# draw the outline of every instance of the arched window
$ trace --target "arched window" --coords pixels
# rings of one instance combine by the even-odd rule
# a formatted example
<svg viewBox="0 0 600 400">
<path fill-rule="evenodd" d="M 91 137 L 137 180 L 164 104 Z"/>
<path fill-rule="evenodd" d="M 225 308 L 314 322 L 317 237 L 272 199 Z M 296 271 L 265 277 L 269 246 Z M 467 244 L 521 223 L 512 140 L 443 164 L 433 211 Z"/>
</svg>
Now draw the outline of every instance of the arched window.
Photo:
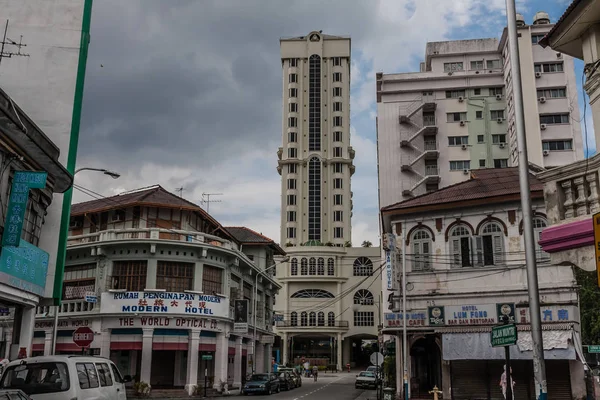
<svg viewBox="0 0 600 400">
<path fill-rule="evenodd" d="M 419 229 L 414 232 L 412 237 L 413 249 L 414 256 L 413 267 L 413 271 L 418 271 L 427 270 L 431 269 L 431 261 L 430 257 L 431 253 L 432 242 L 430 233 L 425 229 Z"/>
<path fill-rule="evenodd" d="M 301 315 L 301 326 L 307 326 L 307 312 L 302 312 Z"/>
<path fill-rule="evenodd" d="M 301 275 L 308 275 L 308 262 L 306 258 L 302 258 L 301 261 Z"/>
<path fill-rule="evenodd" d="M 324 275 L 324 259 L 322 258 L 318 258 L 317 265 L 317 274 L 320 275 Z"/>
<path fill-rule="evenodd" d="M 325 319 L 324 312 L 319 312 L 318 315 L 318 326 L 325 326 Z"/>
<path fill-rule="evenodd" d="M 303 289 L 301 290 L 296 292 L 291 295 L 291 298 L 334 298 L 334 296 L 331 292 L 320 289 Z"/>
<path fill-rule="evenodd" d="M 327 264 L 327 272 L 328 276 L 333 276 L 334 274 L 334 260 L 333 258 L 329 258 Z"/>
<path fill-rule="evenodd" d="M 308 181 L 308 239 L 317 241 L 321 240 L 321 161 L 316 157 L 312 157 L 309 162 Z"/>
<path fill-rule="evenodd" d="M 502 228 L 497 222 L 490 222 L 483 225 L 481 236 L 475 238 L 475 263 L 480 266 L 485 265 L 502 265 L 504 262 L 504 237 Z"/>
<path fill-rule="evenodd" d="M 317 151 L 321 150 L 321 66 L 321 57 L 316 54 L 310 55 L 309 64 L 309 144 L 309 151 Z"/>
<path fill-rule="evenodd" d="M 316 259 L 314 258 L 310 258 L 309 263 L 309 275 L 316 275 Z"/>
<path fill-rule="evenodd" d="M 298 275 L 298 262 L 296 258 L 293 258 L 291 261 L 291 275 Z"/>
<path fill-rule="evenodd" d="M 353 276 L 371 276 L 373 273 L 373 266 L 372 262 L 369 258 L 365 257 L 358 257 L 353 264 Z"/>
<path fill-rule="evenodd" d="M 471 255 L 471 235 L 469 230 L 465 225 L 459 224 L 452 228 L 450 235 L 450 248 L 453 259 L 453 265 L 456 267 L 467 267 L 472 266 Z"/>
<path fill-rule="evenodd" d="M 290 318 L 291 326 L 297 326 L 298 322 L 298 317 L 297 312 L 292 312 Z"/>
<path fill-rule="evenodd" d="M 328 326 L 335 326 L 335 316 L 334 312 L 331 312 L 331 310 L 328 314 Z"/>
<path fill-rule="evenodd" d="M 316 313 L 314 312 L 310 312 L 309 317 L 309 326 L 316 326 Z"/>
<path fill-rule="evenodd" d="M 543 262 L 549 261 L 550 257 L 549 253 L 543 251 L 541 245 L 540 247 L 539 241 L 541 238 L 541 234 L 543 230 L 547 227 L 547 223 L 545 219 L 541 217 L 534 217 L 533 222 L 534 234 L 536 246 L 536 257 L 538 261 Z"/>
<path fill-rule="evenodd" d="M 369 291 L 365 289 L 361 289 L 356 292 L 354 296 L 354 304 L 361 305 L 373 305 L 374 303 L 374 298 L 373 294 Z"/>
</svg>

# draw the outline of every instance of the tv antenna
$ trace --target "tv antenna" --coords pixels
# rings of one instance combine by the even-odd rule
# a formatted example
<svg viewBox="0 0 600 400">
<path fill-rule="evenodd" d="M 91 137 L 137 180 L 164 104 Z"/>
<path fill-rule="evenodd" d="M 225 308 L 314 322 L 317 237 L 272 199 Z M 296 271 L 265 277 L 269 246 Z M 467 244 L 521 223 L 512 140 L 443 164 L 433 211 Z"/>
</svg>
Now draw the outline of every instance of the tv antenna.
<svg viewBox="0 0 600 400">
<path fill-rule="evenodd" d="M 179 197 L 182 198 L 183 198 L 183 192 L 185 189 L 185 187 L 181 186 L 183 187 L 175 188 L 176 193 L 177 192 L 179 192 Z"/>
<path fill-rule="evenodd" d="M 221 202 L 221 200 L 211 200 L 210 197 L 213 196 L 220 196 L 224 194 L 222 193 L 202 193 L 202 201 L 201 199 L 202 204 L 206 204 L 206 210 L 207 214 L 209 211 L 209 207 L 211 202 Z"/>
<path fill-rule="evenodd" d="M 9 22 L 7 18 L 4 33 L 1 43 L 0 52 L 0 64 L 3 58 L 11 58 L 14 56 L 28 57 L 31 55 L 21 52 L 22 47 L 26 47 L 27 45 L 22 43 L 23 35 L 20 35 L 19 43 L 7 37 L 7 33 Z M 16 47 L 17 52 L 5 50 L 5 49 L 8 46 L 12 46 Z"/>
</svg>

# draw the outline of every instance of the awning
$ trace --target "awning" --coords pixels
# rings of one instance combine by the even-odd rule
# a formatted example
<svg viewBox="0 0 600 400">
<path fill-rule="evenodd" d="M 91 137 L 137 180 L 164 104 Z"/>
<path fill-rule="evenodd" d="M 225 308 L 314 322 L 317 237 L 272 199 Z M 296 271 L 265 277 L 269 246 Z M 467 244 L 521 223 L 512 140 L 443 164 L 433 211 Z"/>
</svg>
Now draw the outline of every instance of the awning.
<svg viewBox="0 0 600 400">
<path fill-rule="evenodd" d="M 444 333 L 442 336 L 442 356 L 445 361 L 460 360 L 503 360 L 505 357 L 505 351 L 503 347 L 492 348 L 490 341 L 490 332 L 473 332 L 471 333 Z M 544 345 L 544 357 L 548 360 L 576 360 L 576 354 L 572 338 L 572 331 L 568 330 L 547 330 L 542 332 Z M 510 353 L 511 359 L 520 360 L 531 360 L 533 355 L 532 346 L 532 338 L 530 332 L 519 331 L 517 344 L 510 347 Z"/>
</svg>

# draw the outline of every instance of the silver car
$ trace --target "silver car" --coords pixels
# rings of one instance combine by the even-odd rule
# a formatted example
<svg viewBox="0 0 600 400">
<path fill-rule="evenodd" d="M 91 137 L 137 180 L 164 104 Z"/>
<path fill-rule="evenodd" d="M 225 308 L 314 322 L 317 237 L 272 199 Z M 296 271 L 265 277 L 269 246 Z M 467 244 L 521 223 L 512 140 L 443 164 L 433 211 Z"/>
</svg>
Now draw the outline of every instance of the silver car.
<svg viewBox="0 0 600 400">
<path fill-rule="evenodd" d="M 367 371 L 363 371 L 358 374 L 356 378 L 355 385 L 355 389 L 365 388 L 369 389 L 370 388 L 375 389 L 376 387 L 377 380 L 376 376 L 374 372 Z"/>
</svg>

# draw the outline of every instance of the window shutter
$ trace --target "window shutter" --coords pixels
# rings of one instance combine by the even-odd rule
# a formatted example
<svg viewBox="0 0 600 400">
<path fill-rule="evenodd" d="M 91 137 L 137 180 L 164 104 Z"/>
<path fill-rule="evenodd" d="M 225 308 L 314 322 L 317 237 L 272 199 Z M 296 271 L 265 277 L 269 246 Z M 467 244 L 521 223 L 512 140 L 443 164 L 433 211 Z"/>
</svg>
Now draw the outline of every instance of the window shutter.
<svg viewBox="0 0 600 400">
<path fill-rule="evenodd" d="M 414 261 L 413 268 L 415 271 L 419 271 L 423 269 L 423 265 L 421 261 L 420 252 L 420 244 L 419 242 L 415 242 L 413 243 Z"/>
<path fill-rule="evenodd" d="M 423 269 L 429 269 L 431 268 L 430 259 L 430 243 L 427 241 L 422 243 L 422 249 L 423 257 L 422 255 L 423 261 Z"/>
<path fill-rule="evenodd" d="M 451 248 L 453 259 L 453 263 L 455 267 L 460 267 L 462 263 L 461 260 L 461 256 L 460 239 L 452 239 Z"/>
<path fill-rule="evenodd" d="M 472 251 L 473 261 L 474 265 L 477 266 L 483 266 L 484 264 L 483 253 L 483 238 L 480 236 L 476 236 L 474 237 L 473 238 L 473 247 L 474 251 Z"/>
<path fill-rule="evenodd" d="M 494 235 L 493 237 L 494 255 L 494 264 L 496 265 L 500 265 L 504 263 L 503 241 L 503 239 L 501 235 Z"/>
</svg>

